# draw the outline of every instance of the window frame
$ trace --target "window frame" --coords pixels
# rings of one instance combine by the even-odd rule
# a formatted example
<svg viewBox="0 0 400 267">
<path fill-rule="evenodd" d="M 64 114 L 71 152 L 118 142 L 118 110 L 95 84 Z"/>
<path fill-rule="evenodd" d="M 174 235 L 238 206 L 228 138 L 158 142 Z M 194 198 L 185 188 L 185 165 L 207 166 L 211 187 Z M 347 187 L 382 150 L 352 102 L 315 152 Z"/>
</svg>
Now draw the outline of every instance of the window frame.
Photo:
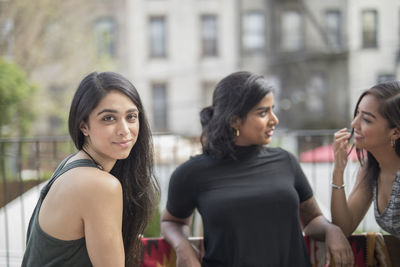
<svg viewBox="0 0 400 267">
<path fill-rule="evenodd" d="M 218 18 L 217 14 L 214 14 L 208 13 L 206 14 L 201 14 L 200 17 L 200 39 L 201 53 L 201 57 L 205 58 L 210 57 L 218 57 L 219 53 L 219 49 L 218 26 Z M 209 19 L 211 18 L 215 19 L 214 20 L 214 25 L 213 23 L 214 29 L 212 29 L 212 30 L 214 34 L 211 38 L 208 38 L 205 27 L 205 19 Z M 210 50 L 209 47 L 213 47 Z M 212 43 L 211 45 L 209 44 Z"/>
<path fill-rule="evenodd" d="M 281 33 L 280 44 L 281 50 L 285 52 L 296 52 L 304 49 L 305 47 L 305 29 L 304 18 L 302 12 L 296 9 L 287 9 L 282 11 L 281 17 L 280 32 Z M 290 34 L 286 34 L 284 27 L 285 27 L 284 22 L 284 16 L 290 13 L 294 13 L 298 15 L 299 20 L 297 26 L 298 24 L 298 26 L 297 30 L 293 30 L 292 27 L 287 27 L 291 29 L 289 33 Z M 285 42 L 284 39 L 288 37 L 286 36 L 297 36 L 298 42 L 298 46 L 294 47 L 288 46 L 286 45 L 294 42 Z M 296 35 L 292 34 L 294 31 Z"/>
<path fill-rule="evenodd" d="M 251 54 L 265 51 L 266 45 L 266 27 L 265 23 L 266 19 L 265 13 L 259 10 L 247 10 L 249 11 L 245 11 L 242 15 L 241 25 L 242 29 L 241 44 L 243 52 Z M 252 18 L 250 17 L 255 15 L 260 16 L 262 21 L 262 26 L 258 29 L 253 28 L 249 30 L 250 26 L 246 26 L 246 19 L 250 19 Z M 253 37 L 260 38 L 261 41 L 262 39 L 262 44 L 258 46 L 250 46 L 246 45 L 246 39 L 250 39 Z"/>
<path fill-rule="evenodd" d="M 106 56 L 111 58 L 115 58 L 117 53 L 117 23 L 114 18 L 109 16 L 99 17 L 95 19 L 93 26 L 93 31 L 96 50 L 97 55 L 100 57 Z M 104 38 L 101 36 L 107 31 L 110 37 L 110 41 L 108 43 L 104 42 Z"/>
<path fill-rule="evenodd" d="M 168 47 L 167 43 L 168 39 L 167 28 L 167 20 L 166 16 L 162 15 L 151 15 L 148 20 L 149 44 L 149 57 L 152 58 L 166 58 L 168 54 Z M 156 22 L 163 22 L 159 25 L 161 25 L 161 28 L 157 29 L 152 27 L 157 26 L 157 25 L 152 24 Z M 154 31 L 160 30 L 158 29 L 161 29 L 161 34 L 156 36 L 155 37 Z M 158 49 L 157 46 L 161 46 L 161 49 Z"/>
<path fill-rule="evenodd" d="M 330 45 L 334 47 L 339 49 L 343 47 L 343 33 L 342 35 L 343 29 L 343 17 L 342 13 L 340 9 L 326 9 L 324 13 L 325 28 L 327 33 L 328 40 Z M 334 29 L 329 25 L 328 20 L 328 16 L 331 14 L 335 14 L 338 19 L 337 21 L 338 23 L 337 28 Z"/>
<path fill-rule="evenodd" d="M 155 131 L 167 131 L 169 127 L 168 120 L 168 109 L 169 111 L 168 102 L 168 84 L 165 82 L 153 82 L 151 85 L 152 99 L 152 103 L 153 107 L 152 110 L 153 114 L 152 115 L 153 127 Z M 164 96 L 163 97 L 158 99 L 155 92 L 157 88 L 162 88 L 164 92 L 160 94 Z"/>
<path fill-rule="evenodd" d="M 366 9 L 361 11 L 361 34 L 362 48 L 367 49 L 373 49 L 378 48 L 379 25 L 379 21 L 378 12 L 376 9 Z M 366 14 L 373 14 L 375 27 L 373 28 L 375 29 L 370 32 L 365 30 L 364 16 L 368 15 Z M 374 41 L 368 41 L 367 38 L 368 38 L 367 34 L 371 34 L 375 37 L 373 37 Z"/>
</svg>

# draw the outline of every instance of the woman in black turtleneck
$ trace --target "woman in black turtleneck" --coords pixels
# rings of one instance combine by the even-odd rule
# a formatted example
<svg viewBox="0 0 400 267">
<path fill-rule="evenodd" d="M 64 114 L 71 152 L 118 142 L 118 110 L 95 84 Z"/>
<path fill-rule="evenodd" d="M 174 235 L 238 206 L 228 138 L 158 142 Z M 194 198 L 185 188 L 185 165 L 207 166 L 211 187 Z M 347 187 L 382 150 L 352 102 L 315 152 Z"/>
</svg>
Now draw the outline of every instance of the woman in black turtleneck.
<svg viewBox="0 0 400 267">
<path fill-rule="evenodd" d="M 312 237 L 326 242 L 326 260 L 329 265 L 332 258 L 338 266 L 353 266 L 353 257 L 350 245 L 339 228 L 329 223 L 322 215 L 306 178 L 294 156 L 280 148 L 271 148 L 264 146 L 270 143 L 278 119 L 274 113 L 274 96 L 271 88 L 263 77 L 247 72 L 236 72 L 221 80 L 214 91 L 212 106 L 204 108 L 201 112 L 203 154 L 195 156 L 175 169 L 170 181 L 167 206 L 162 217 L 162 233 L 175 250 L 177 257 L 177 266 L 238 267 L 285 266 L 311 266 L 302 232 Z M 201 265 L 187 239 L 193 211 L 197 208 L 203 218 L 205 253 Z"/>
</svg>

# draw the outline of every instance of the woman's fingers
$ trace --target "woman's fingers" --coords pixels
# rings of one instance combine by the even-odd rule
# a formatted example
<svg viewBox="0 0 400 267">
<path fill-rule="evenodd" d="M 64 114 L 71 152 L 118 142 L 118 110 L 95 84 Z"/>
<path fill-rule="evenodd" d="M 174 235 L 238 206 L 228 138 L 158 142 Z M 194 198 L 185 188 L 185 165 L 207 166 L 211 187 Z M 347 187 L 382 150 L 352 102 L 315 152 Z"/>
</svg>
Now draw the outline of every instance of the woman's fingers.
<svg viewBox="0 0 400 267">
<path fill-rule="evenodd" d="M 339 140 L 347 139 L 350 138 L 351 134 L 352 133 L 347 132 L 347 130 L 342 131 L 342 130 L 339 131 L 334 134 L 334 141 Z"/>
<path fill-rule="evenodd" d="M 344 169 L 347 164 L 348 153 L 348 149 L 349 139 L 351 135 L 352 134 L 347 131 L 347 128 L 343 128 L 335 133 L 334 135 L 333 146 L 334 155 L 335 167 L 339 168 Z"/>
<path fill-rule="evenodd" d="M 333 147 L 335 151 L 339 149 L 341 150 L 345 150 L 347 152 L 348 139 L 349 139 L 351 134 L 346 131 L 343 131 L 343 133 L 341 129 L 341 131 L 337 132 L 334 137 Z"/>
<path fill-rule="evenodd" d="M 325 255 L 326 259 L 325 260 L 325 264 L 328 266 L 353 266 L 354 264 L 354 258 L 352 250 L 348 248 L 349 249 L 343 250 L 344 249 L 338 250 L 331 250 L 327 249 Z"/>
<path fill-rule="evenodd" d="M 325 254 L 325 266 L 330 266 L 331 264 L 331 255 L 329 251 L 329 250 L 326 249 Z"/>
</svg>

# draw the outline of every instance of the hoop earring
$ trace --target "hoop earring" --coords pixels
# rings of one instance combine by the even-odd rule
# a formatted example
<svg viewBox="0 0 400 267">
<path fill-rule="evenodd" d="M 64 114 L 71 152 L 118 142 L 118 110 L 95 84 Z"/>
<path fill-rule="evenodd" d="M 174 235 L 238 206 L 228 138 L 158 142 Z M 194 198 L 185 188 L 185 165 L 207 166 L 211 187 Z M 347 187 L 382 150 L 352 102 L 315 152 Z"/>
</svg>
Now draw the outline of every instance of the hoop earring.
<svg viewBox="0 0 400 267">
<path fill-rule="evenodd" d="M 240 136 L 240 132 L 239 129 L 234 129 L 236 130 L 235 133 L 236 137 L 239 137 Z"/>
<path fill-rule="evenodd" d="M 396 146 L 396 140 L 392 139 L 391 140 L 391 144 L 394 149 Z"/>
</svg>

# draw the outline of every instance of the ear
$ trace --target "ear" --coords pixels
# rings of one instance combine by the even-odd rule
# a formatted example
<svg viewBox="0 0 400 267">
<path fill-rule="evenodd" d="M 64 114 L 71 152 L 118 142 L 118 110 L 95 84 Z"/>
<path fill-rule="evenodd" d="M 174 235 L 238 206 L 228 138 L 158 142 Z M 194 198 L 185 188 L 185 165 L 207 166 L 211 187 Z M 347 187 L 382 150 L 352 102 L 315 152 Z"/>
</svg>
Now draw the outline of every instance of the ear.
<svg viewBox="0 0 400 267">
<path fill-rule="evenodd" d="M 232 116 L 230 124 L 231 127 L 235 129 L 239 129 L 242 122 L 242 121 L 237 115 L 233 115 L 235 116 Z"/>
<path fill-rule="evenodd" d="M 88 136 L 88 132 L 89 128 L 87 124 L 88 123 L 86 123 L 82 121 L 80 125 L 80 129 L 82 133 L 84 136 Z"/>
<path fill-rule="evenodd" d="M 393 136 L 395 140 L 399 139 L 400 137 L 400 130 L 398 128 L 394 128 L 392 134 L 392 138 Z"/>
</svg>

